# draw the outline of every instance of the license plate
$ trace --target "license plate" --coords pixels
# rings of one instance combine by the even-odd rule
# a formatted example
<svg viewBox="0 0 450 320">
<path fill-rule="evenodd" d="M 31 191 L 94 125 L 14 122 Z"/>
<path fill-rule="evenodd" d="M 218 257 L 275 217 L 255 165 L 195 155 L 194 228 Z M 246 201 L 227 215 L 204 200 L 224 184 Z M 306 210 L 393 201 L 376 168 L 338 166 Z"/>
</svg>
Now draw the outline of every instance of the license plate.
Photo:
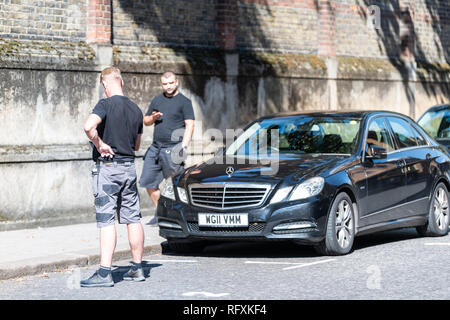
<svg viewBox="0 0 450 320">
<path fill-rule="evenodd" d="M 199 226 L 218 227 L 248 227 L 248 214 L 238 213 L 219 214 L 213 213 L 198 213 L 198 222 Z"/>
</svg>

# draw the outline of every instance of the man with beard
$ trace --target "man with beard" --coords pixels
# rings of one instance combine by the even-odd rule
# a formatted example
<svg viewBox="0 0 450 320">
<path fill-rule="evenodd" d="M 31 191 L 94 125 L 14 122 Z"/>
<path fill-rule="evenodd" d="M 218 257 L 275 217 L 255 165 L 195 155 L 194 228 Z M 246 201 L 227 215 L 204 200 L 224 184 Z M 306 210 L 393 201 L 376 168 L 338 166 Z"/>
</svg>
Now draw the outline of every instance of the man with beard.
<svg viewBox="0 0 450 320">
<path fill-rule="evenodd" d="M 153 143 L 148 149 L 144 157 L 144 164 L 141 177 L 139 182 L 141 187 L 145 188 L 156 208 L 160 195 L 160 191 L 159 186 L 162 180 L 177 174 L 183 170 L 186 156 L 186 151 L 191 140 L 194 129 L 194 114 L 191 100 L 184 96 L 178 89 L 179 82 L 176 76 L 173 72 L 166 72 L 160 77 L 163 93 L 157 96 L 152 100 L 144 117 L 144 125 L 149 126 L 154 124 Z M 150 224 L 156 224 L 156 217 L 150 221 Z"/>
</svg>

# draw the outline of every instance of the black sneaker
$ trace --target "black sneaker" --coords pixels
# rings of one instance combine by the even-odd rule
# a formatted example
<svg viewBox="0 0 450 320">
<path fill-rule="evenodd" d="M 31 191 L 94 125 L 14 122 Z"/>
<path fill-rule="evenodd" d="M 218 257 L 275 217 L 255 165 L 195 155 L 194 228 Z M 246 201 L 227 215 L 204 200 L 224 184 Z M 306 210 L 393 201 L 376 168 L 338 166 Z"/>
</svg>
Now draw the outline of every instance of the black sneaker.
<svg viewBox="0 0 450 320">
<path fill-rule="evenodd" d="M 134 272 L 131 268 L 124 274 L 123 279 L 123 280 L 130 281 L 145 281 L 145 278 L 144 273 L 142 268 L 139 268 L 135 271 Z"/>
<path fill-rule="evenodd" d="M 112 287 L 114 286 L 114 282 L 111 274 L 105 277 L 101 277 L 98 273 L 98 271 L 96 271 L 91 277 L 86 280 L 84 280 L 80 281 L 80 286 L 83 287 Z"/>
</svg>

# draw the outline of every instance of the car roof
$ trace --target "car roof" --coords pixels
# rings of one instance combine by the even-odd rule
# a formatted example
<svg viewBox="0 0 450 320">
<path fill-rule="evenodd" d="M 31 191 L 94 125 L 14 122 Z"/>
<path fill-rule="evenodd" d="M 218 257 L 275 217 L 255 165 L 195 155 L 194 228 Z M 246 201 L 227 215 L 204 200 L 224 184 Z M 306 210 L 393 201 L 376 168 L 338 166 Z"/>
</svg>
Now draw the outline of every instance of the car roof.
<svg viewBox="0 0 450 320">
<path fill-rule="evenodd" d="M 440 105 L 436 105 L 431 107 L 424 112 L 425 113 L 431 111 L 440 111 L 445 109 L 449 109 L 450 107 L 450 105 L 448 104 L 438 104 Z"/>
<path fill-rule="evenodd" d="M 286 112 L 277 113 L 263 116 L 258 119 L 259 120 L 295 116 L 306 116 L 321 117 L 325 116 L 330 117 L 342 117 L 363 118 L 367 117 L 371 115 L 380 114 L 384 114 L 395 115 L 399 116 L 408 117 L 408 116 L 397 112 L 386 110 L 347 110 L 342 110 L 310 110 L 306 111 Z"/>
</svg>

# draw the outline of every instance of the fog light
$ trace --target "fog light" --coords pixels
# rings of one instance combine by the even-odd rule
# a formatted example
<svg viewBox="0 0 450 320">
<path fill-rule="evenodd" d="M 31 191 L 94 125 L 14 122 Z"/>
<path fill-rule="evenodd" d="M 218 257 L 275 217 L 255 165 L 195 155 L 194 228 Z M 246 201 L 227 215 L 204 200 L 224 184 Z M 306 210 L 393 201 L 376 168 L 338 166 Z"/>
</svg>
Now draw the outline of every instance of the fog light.
<svg viewBox="0 0 450 320">
<path fill-rule="evenodd" d="M 316 228 L 317 226 L 316 224 L 312 222 L 308 222 L 304 221 L 305 222 L 298 221 L 300 222 L 295 222 L 279 224 L 273 228 L 273 231 L 290 230 L 300 229 L 311 228 Z"/>
<path fill-rule="evenodd" d="M 177 229 L 182 230 L 182 227 L 179 225 L 175 223 L 165 221 L 162 221 L 158 222 L 159 227 L 174 229 Z"/>
</svg>

